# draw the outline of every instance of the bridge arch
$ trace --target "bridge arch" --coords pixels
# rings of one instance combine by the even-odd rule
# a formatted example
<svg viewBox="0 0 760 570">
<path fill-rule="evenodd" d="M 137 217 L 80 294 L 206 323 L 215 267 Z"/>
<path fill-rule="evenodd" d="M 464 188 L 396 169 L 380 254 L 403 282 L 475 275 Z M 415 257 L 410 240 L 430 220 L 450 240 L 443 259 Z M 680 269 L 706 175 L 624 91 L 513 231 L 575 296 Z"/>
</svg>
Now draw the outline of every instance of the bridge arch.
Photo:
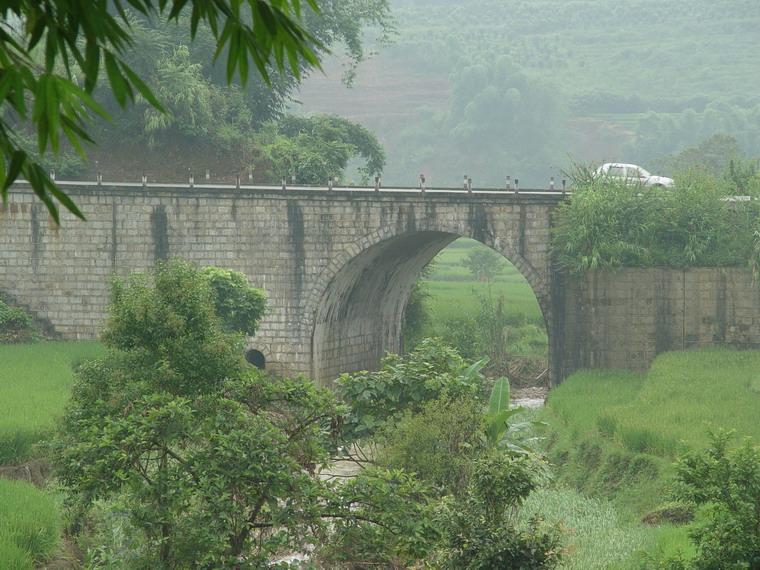
<svg viewBox="0 0 760 570">
<path fill-rule="evenodd" d="M 313 283 L 303 316 L 303 328 L 311 331 L 311 377 L 323 383 L 329 383 L 341 373 L 375 368 L 385 352 L 399 352 L 402 345 L 402 320 L 413 286 L 421 271 L 441 250 L 460 237 L 470 237 L 498 252 L 518 269 L 532 288 L 544 317 L 547 335 L 551 335 L 551 309 L 549 285 L 538 271 L 505 239 L 491 233 L 474 232 L 459 225 L 437 225 L 399 232 L 394 228 L 382 228 L 363 237 L 337 255 Z"/>
</svg>

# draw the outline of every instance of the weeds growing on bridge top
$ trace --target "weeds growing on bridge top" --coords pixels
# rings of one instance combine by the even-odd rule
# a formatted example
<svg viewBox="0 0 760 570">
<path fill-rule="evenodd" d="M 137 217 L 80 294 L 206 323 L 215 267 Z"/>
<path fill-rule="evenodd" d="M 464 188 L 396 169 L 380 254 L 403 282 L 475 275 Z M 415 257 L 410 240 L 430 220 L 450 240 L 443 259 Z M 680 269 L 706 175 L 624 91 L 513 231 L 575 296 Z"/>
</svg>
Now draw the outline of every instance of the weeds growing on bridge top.
<svg viewBox="0 0 760 570">
<path fill-rule="evenodd" d="M 735 181 L 690 171 L 676 178 L 675 188 L 669 189 L 649 188 L 601 179 L 583 181 L 575 186 L 572 200 L 558 207 L 553 238 L 553 248 L 559 264 L 569 271 L 579 273 L 592 269 L 606 269 L 618 267 L 707 267 L 744 266 L 753 261 L 757 265 L 756 229 L 760 200 L 732 201 L 725 198 L 740 195 L 760 196 L 760 178 L 752 177 L 740 188 Z"/>
<path fill-rule="evenodd" d="M 41 440 L 53 426 L 56 419 L 61 416 L 68 399 L 73 378 L 72 365 L 78 361 L 97 356 L 102 352 L 101 344 L 93 342 L 40 342 L 31 344 L 0 345 L 0 443 L 0 465 L 22 461 L 31 455 L 33 444 Z"/>
</svg>

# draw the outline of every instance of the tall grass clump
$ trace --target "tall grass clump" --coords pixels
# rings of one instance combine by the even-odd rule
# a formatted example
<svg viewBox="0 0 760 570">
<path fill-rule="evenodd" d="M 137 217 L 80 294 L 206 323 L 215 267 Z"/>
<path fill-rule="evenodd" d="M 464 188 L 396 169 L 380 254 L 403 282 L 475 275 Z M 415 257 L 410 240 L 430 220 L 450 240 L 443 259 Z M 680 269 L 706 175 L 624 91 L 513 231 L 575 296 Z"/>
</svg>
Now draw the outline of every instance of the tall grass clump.
<svg viewBox="0 0 760 570">
<path fill-rule="evenodd" d="M 520 515 L 524 521 L 537 516 L 550 524 L 558 524 L 564 531 L 563 536 L 565 556 L 558 568 L 565 570 L 602 570 L 627 567 L 635 562 L 641 552 L 648 549 L 670 552 L 668 545 L 674 527 L 667 525 L 660 528 L 646 527 L 622 517 L 612 503 L 606 500 L 586 497 L 574 490 L 546 488 L 536 491 L 526 501 Z"/>
<path fill-rule="evenodd" d="M 0 560 L 3 568 L 15 568 L 32 569 L 32 563 L 40 563 L 50 555 L 57 544 L 62 525 L 56 500 L 48 494 L 24 482 L 0 480 Z"/>
<path fill-rule="evenodd" d="M 548 409 L 560 419 L 562 423 L 572 430 L 570 435 L 574 438 L 591 433 L 598 428 L 599 419 L 607 408 L 629 402 L 637 396 L 645 380 L 644 375 L 626 371 L 609 371 L 599 370 L 578 372 L 550 392 L 547 403 Z"/>
<path fill-rule="evenodd" d="M 0 559 L 5 570 L 30 570 L 35 567 L 33 560 L 29 553 L 18 546 L 8 538 L 0 535 Z"/>
<path fill-rule="evenodd" d="M 29 344 L 0 345 L 0 444 L 0 465 L 22 461 L 30 456 L 34 444 L 44 438 L 61 415 L 68 399 L 73 379 L 72 366 L 78 361 L 94 357 L 102 352 L 101 344 L 92 342 L 41 342 Z"/>
<path fill-rule="evenodd" d="M 748 193 L 755 199 L 760 193 L 757 183 L 741 189 L 728 178 L 719 178 L 697 170 L 677 175 L 674 189 L 648 188 L 605 179 L 584 177 L 574 185 L 572 200 L 559 206 L 553 236 L 553 248 L 558 261 L 565 270 L 577 273 L 595 269 L 662 266 L 679 268 L 690 267 L 745 266 L 753 259 L 756 220 L 760 211 L 759 200 L 733 201 L 725 198 Z"/>
</svg>

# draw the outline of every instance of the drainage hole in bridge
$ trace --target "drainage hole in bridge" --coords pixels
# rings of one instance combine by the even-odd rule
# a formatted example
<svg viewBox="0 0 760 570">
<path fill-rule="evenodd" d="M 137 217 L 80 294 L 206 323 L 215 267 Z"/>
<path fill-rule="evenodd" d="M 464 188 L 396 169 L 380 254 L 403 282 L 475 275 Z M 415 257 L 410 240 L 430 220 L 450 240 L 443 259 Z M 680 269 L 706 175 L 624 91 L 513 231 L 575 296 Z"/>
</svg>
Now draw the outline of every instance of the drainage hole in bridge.
<svg viewBox="0 0 760 570">
<path fill-rule="evenodd" d="M 266 359 L 263 352 L 253 349 L 247 351 L 245 356 L 248 363 L 262 370 L 266 369 Z"/>
</svg>

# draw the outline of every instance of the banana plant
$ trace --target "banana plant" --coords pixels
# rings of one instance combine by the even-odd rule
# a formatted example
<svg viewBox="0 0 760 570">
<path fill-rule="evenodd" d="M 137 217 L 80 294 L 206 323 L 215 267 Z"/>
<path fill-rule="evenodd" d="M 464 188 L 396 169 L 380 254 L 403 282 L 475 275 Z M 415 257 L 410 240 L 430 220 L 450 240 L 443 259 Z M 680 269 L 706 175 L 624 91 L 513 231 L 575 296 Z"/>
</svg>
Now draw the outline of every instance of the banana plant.
<svg viewBox="0 0 760 570">
<path fill-rule="evenodd" d="M 460 376 L 461 380 L 468 384 L 472 384 L 483 379 L 481 371 L 490 361 L 489 357 L 484 357 L 475 362 L 462 372 Z"/>
<path fill-rule="evenodd" d="M 530 427 L 542 424 L 542 422 L 532 421 L 510 422 L 511 418 L 525 411 L 524 407 L 516 407 L 510 408 L 510 386 L 508 378 L 502 377 L 495 382 L 491 392 L 488 409 L 485 416 L 485 426 L 486 438 L 489 445 L 495 447 L 505 447 L 514 453 L 529 453 L 528 444 L 539 439 L 535 437 L 525 437 L 525 431 Z"/>
</svg>

